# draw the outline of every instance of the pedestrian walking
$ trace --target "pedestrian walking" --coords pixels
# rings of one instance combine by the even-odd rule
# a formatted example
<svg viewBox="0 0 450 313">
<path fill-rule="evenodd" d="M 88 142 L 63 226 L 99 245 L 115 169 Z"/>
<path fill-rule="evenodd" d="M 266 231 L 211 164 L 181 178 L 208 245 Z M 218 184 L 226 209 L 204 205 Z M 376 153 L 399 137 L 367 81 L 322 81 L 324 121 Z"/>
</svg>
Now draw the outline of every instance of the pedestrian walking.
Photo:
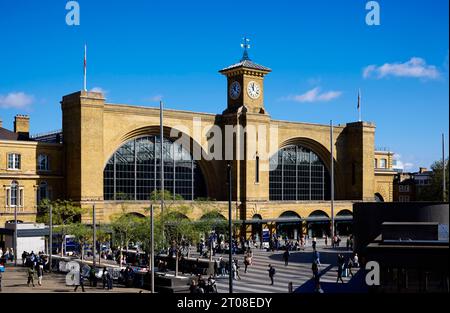
<svg viewBox="0 0 450 313">
<path fill-rule="evenodd" d="M 84 283 L 84 277 L 81 270 L 79 272 L 79 277 L 78 284 L 75 285 L 74 292 L 76 292 L 79 286 L 80 288 L 81 286 L 82 292 L 85 292 Z"/>
<path fill-rule="evenodd" d="M 108 274 L 109 274 L 105 266 L 102 273 L 102 277 L 103 289 L 106 289 L 108 282 Z"/>
<path fill-rule="evenodd" d="M 313 253 L 313 261 L 316 262 L 319 267 L 321 266 L 320 259 L 320 255 L 319 251 L 315 250 Z"/>
<path fill-rule="evenodd" d="M 234 260 L 236 267 L 235 274 L 238 280 L 241 280 L 239 273 L 240 265 L 239 267 L 238 260 L 236 259 Z"/>
<path fill-rule="evenodd" d="M 38 285 L 41 286 L 42 286 L 43 270 L 43 265 L 39 264 L 36 266 L 36 270 L 38 279 Z"/>
<path fill-rule="evenodd" d="M 352 266 L 353 268 L 353 261 L 351 257 L 348 259 L 347 266 L 347 267 L 349 275 L 353 277 Z"/>
<path fill-rule="evenodd" d="M 315 292 L 323 293 L 323 290 L 321 289 L 320 282 L 320 276 L 319 269 L 318 265 L 316 261 L 313 261 L 312 265 L 312 269 L 313 277 L 315 288 Z"/>
<path fill-rule="evenodd" d="M 28 288 L 30 285 L 31 282 L 32 284 L 32 286 L 35 287 L 34 283 L 34 279 L 35 271 L 33 266 L 29 266 L 27 272 L 28 276 L 27 283 Z"/>
<path fill-rule="evenodd" d="M 248 254 L 247 254 L 244 259 L 244 273 L 247 273 L 248 266 L 251 264 L 251 256 Z"/>
<path fill-rule="evenodd" d="M 288 264 L 290 253 L 288 249 L 287 248 L 283 254 L 283 258 L 285 263 L 285 266 L 288 266 Z"/>
<path fill-rule="evenodd" d="M 343 284 L 344 282 L 342 278 L 343 270 L 344 261 L 343 263 L 343 258 L 341 254 L 339 254 L 338 257 L 338 263 L 337 278 L 336 283 L 340 282 L 338 281 L 340 280 Z"/>
<path fill-rule="evenodd" d="M 357 254 L 356 252 L 353 259 L 353 263 L 354 267 L 359 267 L 359 259 Z"/>
<path fill-rule="evenodd" d="M 25 251 L 23 251 L 22 256 L 22 265 L 25 266 L 27 258 L 27 252 Z"/>
<path fill-rule="evenodd" d="M 312 241 L 312 247 L 314 251 L 316 250 L 317 242 L 316 238 L 314 237 Z"/>
<path fill-rule="evenodd" d="M 108 270 L 107 280 L 107 284 L 108 290 L 112 290 L 113 288 L 113 279 L 112 272 L 111 274 Z M 143 277 L 142 275 L 141 277 Z"/>
<path fill-rule="evenodd" d="M 89 278 L 90 286 L 93 287 L 97 287 L 97 279 L 95 269 L 94 267 L 91 267 L 89 271 Z"/>
<path fill-rule="evenodd" d="M 271 285 L 274 285 L 274 281 L 275 269 L 270 263 L 269 266 L 269 270 L 268 268 L 269 276 L 269 277 L 271 281 Z"/>
</svg>

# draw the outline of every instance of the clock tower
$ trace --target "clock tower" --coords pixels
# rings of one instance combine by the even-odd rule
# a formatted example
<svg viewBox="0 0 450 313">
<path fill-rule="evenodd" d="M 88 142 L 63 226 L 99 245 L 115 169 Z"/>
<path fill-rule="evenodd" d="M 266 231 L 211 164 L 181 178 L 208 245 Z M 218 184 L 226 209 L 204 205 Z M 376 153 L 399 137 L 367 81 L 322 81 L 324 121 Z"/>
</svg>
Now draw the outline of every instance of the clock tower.
<svg viewBox="0 0 450 313">
<path fill-rule="evenodd" d="M 231 113 L 236 112 L 244 106 L 247 112 L 261 114 L 266 114 L 264 106 L 264 76 L 269 73 L 271 69 L 255 63 L 251 61 L 248 55 L 248 49 L 250 48 L 249 39 L 245 38 L 241 45 L 244 50 L 244 52 L 240 62 L 229 66 L 219 71 L 223 75 L 227 76 L 227 108 L 223 113 Z"/>
</svg>

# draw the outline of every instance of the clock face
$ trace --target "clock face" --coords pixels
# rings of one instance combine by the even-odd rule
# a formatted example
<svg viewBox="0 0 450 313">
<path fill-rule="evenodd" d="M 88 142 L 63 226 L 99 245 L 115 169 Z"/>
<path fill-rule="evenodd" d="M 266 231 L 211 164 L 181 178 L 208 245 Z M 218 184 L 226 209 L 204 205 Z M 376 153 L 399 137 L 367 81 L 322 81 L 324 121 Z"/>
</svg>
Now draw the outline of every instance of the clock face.
<svg viewBox="0 0 450 313">
<path fill-rule="evenodd" d="M 261 93 L 261 89 L 258 83 L 254 81 L 250 81 L 247 86 L 247 92 L 249 96 L 253 99 L 256 99 L 260 97 Z"/>
<path fill-rule="evenodd" d="M 230 97 L 234 100 L 238 98 L 241 92 L 241 87 L 238 81 L 232 81 L 234 82 L 230 85 L 230 89 L 229 91 Z"/>
</svg>

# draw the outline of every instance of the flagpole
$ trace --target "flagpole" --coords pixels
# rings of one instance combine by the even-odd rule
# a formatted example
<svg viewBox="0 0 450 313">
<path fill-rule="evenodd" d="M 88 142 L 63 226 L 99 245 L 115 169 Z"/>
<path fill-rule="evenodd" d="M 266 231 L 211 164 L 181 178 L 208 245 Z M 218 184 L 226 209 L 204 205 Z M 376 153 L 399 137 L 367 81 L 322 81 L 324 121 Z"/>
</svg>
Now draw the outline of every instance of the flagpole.
<svg viewBox="0 0 450 313">
<path fill-rule="evenodd" d="M 361 91 L 359 88 L 358 95 L 358 113 L 359 117 L 358 121 L 360 122 L 362 121 L 361 114 Z"/>
<path fill-rule="evenodd" d="M 86 91 L 87 91 L 87 81 L 86 77 L 87 71 L 87 46 L 85 43 L 84 52 L 84 69 L 83 86 L 83 90 Z"/>
</svg>

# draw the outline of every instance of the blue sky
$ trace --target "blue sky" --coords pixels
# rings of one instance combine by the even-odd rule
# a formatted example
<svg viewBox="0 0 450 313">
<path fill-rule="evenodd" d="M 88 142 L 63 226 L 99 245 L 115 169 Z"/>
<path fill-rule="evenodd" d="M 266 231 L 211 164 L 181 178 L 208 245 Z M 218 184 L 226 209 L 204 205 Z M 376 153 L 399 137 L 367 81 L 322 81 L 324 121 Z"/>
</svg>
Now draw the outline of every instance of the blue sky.
<svg viewBox="0 0 450 313">
<path fill-rule="evenodd" d="M 140 0 L 118 1 L 80 0 L 80 26 L 68 26 L 65 22 L 67 0 L 0 0 L 0 114 L 4 127 L 11 129 L 14 114 L 30 114 L 32 134 L 61 128 L 61 96 L 82 89 L 83 44 L 88 43 L 88 89 L 99 88 L 105 91 L 108 102 L 155 106 L 161 96 L 168 108 L 219 113 L 226 107 L 226 79 L 216 71 L 239 60 L 242 54 L 240 39 L 246 34 L 251 40 L 250 58 L 273 69 L 265 81 L 265 106 L 272 118 L 327 124 L 331 118 L 337 124 L 358 120 L 356 105 L 358 88 L 362 89 L 362 118 L 377 124 L 376 146 L 388 148 L 396 152 L 406 169 L 428 166 L 441 156 L 440 137 L 444 131 L 448 144 L 449 111 L 448 65 L 449 51 L 448 0 L 380 1 L 381 26 L 369 26 L 365 24 L 367 0 L 335 1 L 328 0 L 302 1 L 166 1 Z"/>
</svg>

